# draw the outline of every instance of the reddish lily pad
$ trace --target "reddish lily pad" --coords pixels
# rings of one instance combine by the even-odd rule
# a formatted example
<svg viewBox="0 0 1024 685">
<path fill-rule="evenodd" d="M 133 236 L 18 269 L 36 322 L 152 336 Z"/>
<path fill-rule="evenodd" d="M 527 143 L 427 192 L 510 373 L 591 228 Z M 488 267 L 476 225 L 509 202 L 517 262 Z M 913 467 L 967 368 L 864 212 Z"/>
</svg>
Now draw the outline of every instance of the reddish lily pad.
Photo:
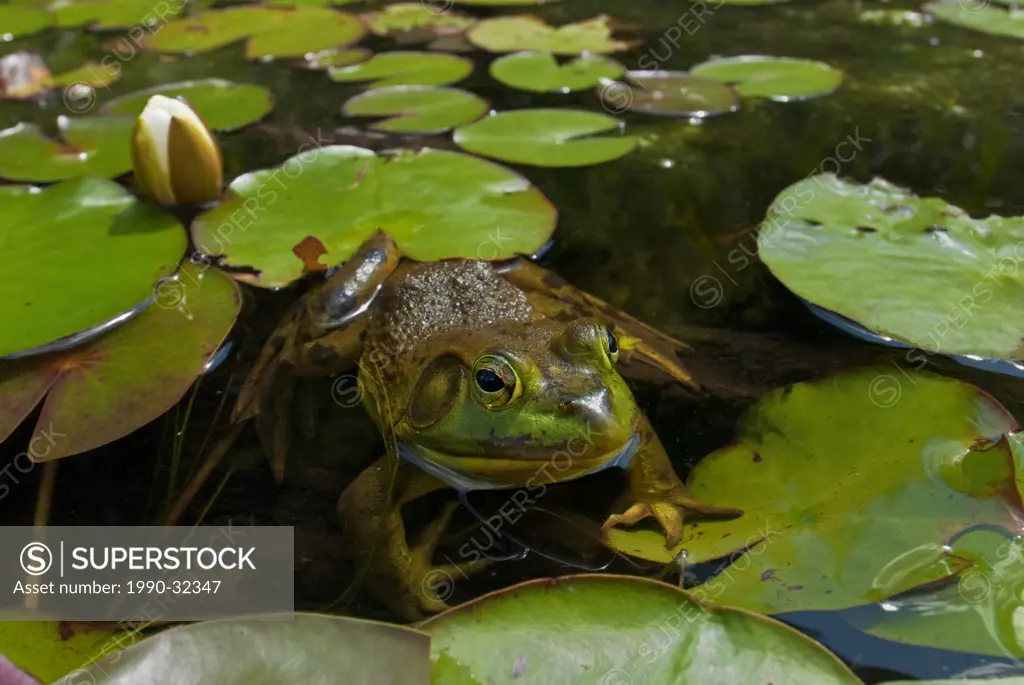
<svg viewBox="0 0 1024 685">
<path fill-rule="evenodd" d="M 88 175 L 109 178 L 117 177 L 132 169 L 129 143 L 133 120 L 125 117 L 72 117 L 60 116 L 56 122 L 64 143 L 47 138 L 36 124 L 22 124 L 0 131 L 0 177 L 22 182 L 50 182 Z"/>
<path fill-rule="evenodd" d="M 368 88 L 378 88 L 403 85 L 427 85 L 440 86 L 452 84 L 465 79 L 473 71 L 473 62 L 466 58 L 442 53 L 406 51 L 397 51 L 376 54 L 367 61 L 351 66 L 329 69 L 329 75 L 332 80 L 342 82 L 372 81 Z"/>
<path fill-rule="evenodd" d="M 544 195 L 524 178 L 506 168 L 469 155 L 442 150 L 400 151 L 379 158 L 370 150 L 348 146 L 330 146 L 309 150 L 286 161 L 280 168 L 246 173 L 233 181 L 220 204 L 198 216 L 191 226 L 195 244 L 206 254 L 222 254 L 225 265 L 252 267 L 258 274 L 238 274 L 239 279 L 261 287 L 277 288 L 302 277 L 304 263 L 292 250 L 312 233 L 327 250 L 320 263 L 335 265 L 349 259 L 366 239 L 380 229 L 394 236 L 404 256 L 423 261 L 457 257 L 480 258 L 481 244 L 489 246 L 487 259 L 506 259 L 519 254 L 532 254 L 548 241 L 556 223 L 556 212 Z M 502 229 L 501 241 L 493 237 L 497 225 Z"/>
<path fill-rule="evenodd" d="M 562 55 L 578 55 L 584 53 L 598 54 L 626 50 L 632 46 L 631 42 L 612 40 L 611 35 L 610 16 L 600 15 L 589 20 L 554 28 L 535 15 L 520 15 L 494 18 L 481 21 L 467 32 L 468 39 L 480 48 L 493 52 L 544 51 Z"/>
<path fill-rule="evenodd" d="M 33 438 L 46 441 L 51 448 L 31 455 L 35 461 L 47 461 L 88 451 L 122 437 L 155 419 L 180 400 L 216 352 L 237 318 L 241 302 L 236 283 L 216 269 L 203 270 L 187 262 L 175 276 L 158 281 L 153 291 L 154 304 L 123 325 L 93 341 L 66 352 L 8 362 L 0 371 L 0 395 L 7 393 L 7 387 L 14 388 L 23 399 L 29 387 L 37 394 L 42 381 L 29 378 L 36 375 L 50 382 Z M 0 416 L 0 426 L 8 426 L 18 418 L 16 411 L 9 416 Z"/>
<path fill-rule="evenodd" d="M 183 97 L 199 115 L 210 129 L 218 131 L 232 131 L 257 121 L 264 117 L 273 107 L 273 96 L 268 89 L 252 84 L 240 84 L 220 79 L 212 78 L 161 85 L 126 95 L 107 102 L 99 111 L 104 114 L 117 114 L 135 118 L 141 113 L 152 96 L 158 94 L 173 98 Z"/>
<path fill-rule="evenodd" d="M 489 103 L 473 93 L 453 88 L 436 88 L 428 86 L 397 86 L 389 88 L 374 89 L 356 96 L 345 103 L 343 113 L 349 116 L 391 117 L 370 125 L 374 130 L 411 133 L 442 133 L 454 127 L 476 121 L 488 111 Z"/>
</svg>

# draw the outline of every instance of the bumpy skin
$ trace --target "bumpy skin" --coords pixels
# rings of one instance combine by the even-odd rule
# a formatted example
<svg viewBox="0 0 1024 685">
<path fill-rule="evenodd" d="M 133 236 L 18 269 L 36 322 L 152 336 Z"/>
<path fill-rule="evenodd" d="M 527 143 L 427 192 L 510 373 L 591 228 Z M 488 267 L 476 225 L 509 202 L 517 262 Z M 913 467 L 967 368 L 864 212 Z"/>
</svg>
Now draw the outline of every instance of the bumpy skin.
<svg viewBox="0 0 1024 685">
<path fill-rule="evenodd" d="M 291 401 L 292 376 L 336 373 L 358 363 L 363 404 L 387 440 L 404 459 L 397 462 L 385 456 L 360 475 L 341 495 L 338 509 L 351 555 L 368 567 L 367 583 L 372 591 L 398 613 L 413 621 L 446 607 L 436 591 L 440 581 L 480 570 L 485 560 L 453 567 L 432 565 L 433 550 L 455 507 L 446 507 L 413 545 L 408 542 L 400 511 L 403 504 L 440 488 L 509 487 L 574 479 L 614 462 L 629 450 L 629 507 L 606 521 L 605 528 L 653 517 L 664 529 L 669 547 L 679 543 L 685 513 L 736 517 L 741 511 L 710 506 L 694 500 L 673 471 L 666 453 L 619 371 L 650 377 L 652 369 L 685 383 L 692 383 L 673 355 L 681 344 L 573 287 L 525 259 L 500 271 L 488 262 L 457 260 L 433 263 L 398 262 L 392 243 L 378 235 L 339 273 L 295 307 L 268 343 L 236 406 L 235 420 L 253 417 L 279 474 L 289 444 L 284 410 Z M 555 453 L 575 455 L 569 464 L 546 469 Z M 376 293 L 365 313 L 350 322 L 344 312 L 359 310 Z M 345 325 L 332 330 L 330 320 L 344 320 Z M 351 286 L 353 275 L 359 276 L 359 289 Z"/>
</svg>

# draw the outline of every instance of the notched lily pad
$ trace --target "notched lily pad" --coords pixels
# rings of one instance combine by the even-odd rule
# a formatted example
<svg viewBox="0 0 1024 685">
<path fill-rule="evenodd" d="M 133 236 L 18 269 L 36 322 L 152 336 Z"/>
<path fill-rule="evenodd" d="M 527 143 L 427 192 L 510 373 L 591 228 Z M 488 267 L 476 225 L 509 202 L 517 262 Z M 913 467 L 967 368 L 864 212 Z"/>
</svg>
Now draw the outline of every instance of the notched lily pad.
<svg viewBox="0 0 1024 685">
<path fill-rule="evenodd" d="M 56 17 L 56 25 L 61 28 L 67 28 L 87 25 L 91 28 L 99 30 L 154 26 L 180 14 L 188 7 L 186 2 L 170 2 L 156 3 L 151 0 L 57 0 L 46 7 Z"/>
<path fill-rule="evenodd" d="M 965 211 L 938 198 L 921 198 L 878 177 L 865 186 L 824 173 L 801 181 L 782 191 L 770 207 L 758 238 L 759 254 L 772 273 L 792 291 L 813 304 L 846 317 L 879 334 L 931 352 L 1018 361 L 1024 358 L 1024 217 L 972 219 Z"/>
<path fill-rule="evenodd" d="M 488 111 L 489 103 L 473 93 L 453 88 L 438 88 L 427 86 L 396 86 L 372 90 L 353 97 L 343 105 L 343 113 L 348 116 L 392 117 L 369 125 L 376 130 L 409 133 L 442 133 L 454 127 L 477 120 Z"/>
<path fill-rule="evenodd" d="M 174 277 L 161 279 L 149 287 L 154 301 L 144 312 L 110 332 L 70 351 L 10 362 L 0 372 L 0 393 L 7 384 L 24 385 L 26 375 L 38 375 L 50 380 L 34 435 L 50 441 L 52 449 L 32 457 L 37 461 L 47 461 L 88 451 L 122 437 L 155 419 L 179 401 L 217 351 L 236 319 L 242 301 L 235 282 L 217 270 L 186 263 Z M 80 298 L 83 284 L 75 283 Z"/>
<path fill-rule="evenodd" d="M 614 160 L 634 150 L 639 140 L 634 136 L 586 137 L 619 130 L 622 122 L 610 116 L 586 111 L 557 109 L 533 109 L 499 113 L 455 130 L 453 138 L 456 144 L 467 151 L 513 163 L 547 167 L 570 167 L 587 166 Z"/>
<path fill-rule="evenodd" d="M 631 71 L 620 81 L 604 81 L 598 92 L 603 102 L 613 111 L 629 110 L 653 115 L 696 117 L 701 118 L 736 111 L 739 107 L 739 97 L 734 89 L 717 81 L 695 76 L 685 72 L 659 71 Z"/>
<path fill-rule="evenodd" d="M 542 19 L 532 14 L 487 19 L 479 22 L 467 32 L 468 39 L 480 48 L 494 52 L 545 51 L 562 55 L 578 55 L 584 53 L 601 54 L 629 49 L 633 43 L 612 39 L 611 18 L 607 15 L 600 15 L 589 20 L 569 24 L 556 28 L 549 25 Z"/>
<path fill-rule="evenodd" d="M 837 658 L 806 636 L 777 621 L 740 610 L 701 603 L 674 586 L 641 578 L 611 575 L 582 575 L 534 580 L 493 593 L 450 610 L 419 625 L 431 635 L 431 657 L 436 673 L 453 674 L 461 666 L 480 682 L 507 683 L 522 677 L 523 682 L 670 685 L 697 683 L 704 685 L 736 685 L 742 664 L 756 664 L 757 682 L 793 685 L 860 685 L 859 679 Z M 538 625 L 555 626 L 552 630 L 538 630 Z"/>
<path fill-rule="evenodd" d="M 1021 499 L 1015 488 L 1013 459 L 1002 435 L 1018 428 L 1012 416 L 989 395 L 965 383 L 928 373 L 882 367 L 845 372 L 820 381 L 797 384 L 766 396 L 741 418 L 736 442 L 700 460 L 686 481 L 690 492 L 705 503 L 742 508 L 745 515 L 730 521 L 700 521 L 687 524 L 680 548 L 666 551 L 662 535 L 652 532 L 616 531 L 609 538 L 615 549 L 666 563 L 685 548 L 690 563 L 727 558 L 731 564 L 709 582 L 692 590 L 699 597 L 764 613 L 842 609 L 863 605 L 950 577 L 965 567 L 965 561 L 944 547 L 955 534 L 976 525 L 1008 526 L 1020 515 Z"/>
<path fill-rule="evenodd" d="M 1024 39 L 1024 13 L 1013 7 L 1006 9 L 991 6 L 989 3 L 978 0 L 976 2 L 950 1 L 926 3 L 924 7 L 925 12 L 941 21 L 987 34 L 1020 39 Z"/>
<path fill-rule="evenodd" d="M 225 265 L 256 268 L 257 275 L 240 274 L 236 277 L 259 287 L 277 288 L 300 278 L 304 262 L 291 251 L 315 228 L 315 236 L 327 250 L 320 263 L 335 265 L 349 259 L 365 239 L 381 229 L 394 237 L 404 255 L 422 261 L 456 257 L 481 258 L 481 249 L 487 249 L 486 258 L 498 260 L 535 252 L 551 238 L 557 212 L 541 192 L 522 177 L 504 167 L 458 152 L 425 149 L 419 152 L 401 151 L 379 158 L 370 150 L 348 146 L 330 146 L 309 150 L 286 161 L 280 168 L 251 172 L 235 179 L 220 204 L 197 217 L 191 227 L 195 244 L 206 254 L 222 255 Z"/>
<path fill-rule="evenodd" d="M 458 35 L 476 23 L 476 19 L 467 15 L 450 10 L 436 11 L 441 8 L 431 6 L 429 2 L 402 2 L 386 6 L 382 10 L 360 14 L 359 17 L 371 32 L 379 36 L 386 36 L 400 39 L 410 42 L 412 37 L 428 41 L 440 36 Z"/>
<path fill-rule="evenodd" d="M 180 223 L 172 216 L 140 202 L 118 184 L 91 176 L 61 183 L 44 190 L 27 186 L 0 186 L 0 234 L 5 236 L 4 249 L 0 255 L 0 287 L 6 296 L 0 302 L 0 317 L 6 324 L 0 336 L 0 357 L 31 349 L 110 320 L 135 307 L 150 295 L 155 281 L 172 273 L 186 247 L 186 237 Z"/>
<path fill-rule="evenodd" d="M 220 79 L 204 79 L 162 85 L 129 94 L 107 102 L 99 111 L 104 114 L 113 114 L 136 117 L 142 112 L 149 99 L 157 93 L 171 98 L 182 96 L 198 113 L 208 127 L 218 131 L 231 131 L 261 120 L 273 107 L 273 95 L 265 88 L 252 84 L 240 84 Z"/>
<path fill-rule="evenodd" d="M 131 169 L 130 138 L 133 120 L 126 117 L 60 117 L 56 123 L 63 142 L 50 139 L 36 124 L 22 124 L 0 131 L 0 177 L 22 182 L 51 182 L 88 175 L 109 178 L 117 177 Z"/>
<path fill-rule="evenodd" d="M 843 78 L 842 72 L 822 62 L 791 58 L 749 55 L 713 60 L 696 65 L 689 71 L 692 75 L 714 80 L 733 86 L 741 97 L 762 97 L 782 102 L 806 100 L 830 94 L 841 85 Z"/>
<path fill-rule="evenodd" d="M 11 40 L 16 37 L 28 35 L 52 26 L 54 18 L 46 11 L 38 8 L 13 5 L 6 5 L 0 4 L 0 42 Z"/>
<path fill-rule="evenodd" d="M 466 78 L 473 71 L 473 62 L 466 58 L 453 55 L 428 52 L 403 51 L 379 53 L 364 62 L 351 66 L 329 69 L 328 74 L 332 80 L 340 82 L 354 82 L 373 81 L 366 87 L 370 89 L 403 85 L 425 85 L 440 86 L 453 84 Z"/>
<path fill-rule="evenodd" d="M 560 65 L 551 52 L 524 51 L 500 57 L 492 62 L 489 68 L 491 76 L 506 85 L 523 90 L 538 92 L 568 92 L 590 88 L 600 83 L 605 79 L 616 79 L 625 72 L 625 68 L 616 61 L 602 57 L 579 57 Z"/>
</svg>

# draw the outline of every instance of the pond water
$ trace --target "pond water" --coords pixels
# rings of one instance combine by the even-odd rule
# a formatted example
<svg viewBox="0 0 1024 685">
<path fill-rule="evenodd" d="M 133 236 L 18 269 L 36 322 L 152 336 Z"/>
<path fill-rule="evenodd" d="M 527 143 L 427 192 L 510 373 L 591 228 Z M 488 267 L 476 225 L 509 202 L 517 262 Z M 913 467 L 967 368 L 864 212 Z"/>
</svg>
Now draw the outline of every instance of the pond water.
<svg viewBox="0 0 1024 685">
<path fill-rule="evenodd" d="M 918 2 L 796 1 L 766 7 L 697 7 L 665 0 L 569 0 L 529 10 L 555 25 L 604 13 L 641 26 L 646 40 L 635 49 L 615 55 L 626 67 L 683 70 L 715 56 L 762 54 L 821 60 L 844 72 L 846 81 L 836 93 L 805 102 L 743 101 L 740 111 L 701 121 L 614 111 L 642 141 L 636 152 L 611 162 L 571 170 L 514 166 L 550 198 L 560 214 L 553 246 L 541 262 L 579 287 L 658 327 L 694 342 L 713 377 L 758 393 L 863 364 L 887 365 L 897 386 L 923 365 L 903 352 L 856 340 L 822 321 L 779 283 L 757 259 L 756 228 L 781 190 L 812 173 L 831 172 L 864 183 L 879 175 L 922 196 L 939 196 L 975 216 L 1024 214 L 1024 43 L 937 23 L 920 24 Z M 180 489 L 203 451 L 219 438 L 248 363 L 300 287 L 274 292 L 250 290 L 232 340 L 233 354 L 165 417 L 112 444 L 62 461 L 51 524 L 138 524 L 159 521 L 166 511 L 169 483 Z M 326 404 L 319 413 L 321 427 L 283 483 L 275 483 L 254 440 L 238 448 L 229 479 L 213 478 L 189 511 L 193 518 L 296 525 L 300 606 L 317 609 L 337 600 L 348 579 L 337 546 L 334 505 L 341 488 L 381 450 L 378 436 L 363 413 Z M 392 147 L 401 139 L 352 130 L 360 121 L 342 118 L 340 105 L 363 88 L 281 63 L 246 61 L 239 45 L 184 58 L 142 54 L 126 55 L 123 80 L 97 90 L 98 103 L 155 84 L 214 76 L 272 88 L 277 106 L 262 122 L 221 138 L 227 178 L 281 163 L 309 143 Z M 1009 660 L 902 645 L 867 635 L 854 627 L 874 606 L 839 612 L 799 612 L 782 616 L 835 651 L 869 682 L 895 678 L 938 678 Z M 751 402 L 738 396 L 696 404 L 670 392 L 642 389 L 637 393 L 681 470 L 732 439 L 735 420 Z M 0 55 L 26 49 L 42 54 L 55 73 L 105 56 L 107 35 L 54 30 L 0 44 Z M 496 82 L 480 67 L 460 87 L 481 95 L 497 110 L 566 106 L 602 111 L 592 91 L 550 96 L 515 91 Z M 982 386 L 1024 422 L 1024 380 L 970 369 L 945 358 L 929 356 L 927 369 Z M 45 104 L 0 102 L 0 128 L 30 120 L 48 128 L 65 107 L 59 97 Z M 31 522 L 34 487 L 14 490 L 0 513 L 5 525 Z M 0 450 L 8 459 L 30 435 L 27 423 Z M 371 603 L 358 602 L 344 611 L 387 619 Z M 485 582 L 487 588 L 534 572 L 515 569 Z M 394 42 L 369 38 L 365 45 L 388 50 Z M 493 57 L 476 51 L 469 55 L 481 65 Z M 500 9 L 472 8 L 478 16 L 498 14 Z M 889 274 L 893 290 L 902 287 L 899 272 Z"/>
</svg>

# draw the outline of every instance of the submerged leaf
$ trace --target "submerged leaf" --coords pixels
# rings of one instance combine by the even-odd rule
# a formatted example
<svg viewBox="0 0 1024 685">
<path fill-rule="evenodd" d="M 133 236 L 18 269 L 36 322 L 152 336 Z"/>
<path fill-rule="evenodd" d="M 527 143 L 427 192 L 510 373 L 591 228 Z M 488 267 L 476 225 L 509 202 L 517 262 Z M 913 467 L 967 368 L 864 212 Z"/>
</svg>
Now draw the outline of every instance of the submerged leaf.
<svg viewBox="0 0 1024 685">
<path fill-rule="evenodd" d="M 620 112 L 627 109 L 646 114 L 669 116 L 706 117 L 734 111 L 739 108 L 739 97 L 733 88 L 713 80 L 695 76 L 685 72 L 657 71 L 632 71 L 621 81 L 605 81 L 599 91 L 599 95 L 610 110 Z"/>
</svg>

